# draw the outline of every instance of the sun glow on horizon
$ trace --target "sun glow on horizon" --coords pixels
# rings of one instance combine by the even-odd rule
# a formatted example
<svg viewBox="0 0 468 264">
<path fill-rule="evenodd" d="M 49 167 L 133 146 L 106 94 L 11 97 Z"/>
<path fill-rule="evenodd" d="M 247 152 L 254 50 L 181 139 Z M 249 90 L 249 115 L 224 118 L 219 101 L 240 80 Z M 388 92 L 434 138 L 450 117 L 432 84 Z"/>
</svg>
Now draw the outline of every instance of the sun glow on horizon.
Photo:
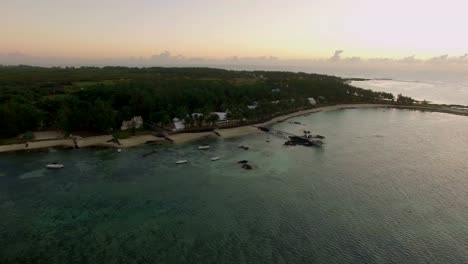
<svg viewBox="0 0 468 264">
<path fill-rule="evenodd" d="M 409 2 L 401 0 L 385 1 L 357 0 L 353 1 L 335 0 L 324 1 L 291 0 L 287 4 L 278 0 L 239 1 L 233 2 L 208 0 L 198 1 L 148 1 L 104 0 L 99 2 L 87 0 L 77 2 L 52 0 L 37 1 L 27 0 L 13 1 L 7 0 L 0 11 L 0 30 L 2 34 L 0 53 L 23 53 L 37 56 L 95 58 L 130 57 L 148 57 L 166 50 L 189 57 L 220 58 L 235 56 L 249 57 L 272 56 L 288 59 L 328 58 L 336 50 L 346 50 L 346 56 L 368 58 L 380 57 L 399 58 L 414 55 L 423 58 L 445 54 L 456 55 L 467 53 L 468 36 L 462 33 L 464 25 L 468 24 L 468 18 L 464 13 L 468 8 L 468 3 L 457 0 L 449 0 L 444 3 L 418 0 Z"/>
</svg>

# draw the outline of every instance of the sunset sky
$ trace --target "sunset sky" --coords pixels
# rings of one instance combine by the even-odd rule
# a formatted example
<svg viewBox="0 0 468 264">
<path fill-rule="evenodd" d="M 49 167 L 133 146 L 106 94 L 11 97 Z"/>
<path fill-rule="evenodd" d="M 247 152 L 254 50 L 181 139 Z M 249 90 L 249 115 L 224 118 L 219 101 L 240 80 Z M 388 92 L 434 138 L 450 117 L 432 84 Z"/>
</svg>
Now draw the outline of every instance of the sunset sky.
<svg viewBox="0 0 468 264">
<path fill-rule="evenodd" d="M 468 37 L 466 26 L 468 22 L 468 2 L 461 0 L 391 0 L 238 0 L 234 1 L 204 0 L 195 1 L 181 0 L 162 1 L 154 0 L 9 0 L 0 0 L 0 53 L 18 53 L 36 56 L 48 56 L 86 58 L 114 58 L 134 56 L 151 56 L 169 49 L 173 55 L 181 54 L 188 57 L 221 58 L 233 56 L 275 56 L 287 59 L 318 58 L 328 57 L 336 50 L 345 49 L 347 56 L 400 58 L 413 55 L 424 58 L 446 54 L 461 55 L 468 51 Z"/>
</svg>

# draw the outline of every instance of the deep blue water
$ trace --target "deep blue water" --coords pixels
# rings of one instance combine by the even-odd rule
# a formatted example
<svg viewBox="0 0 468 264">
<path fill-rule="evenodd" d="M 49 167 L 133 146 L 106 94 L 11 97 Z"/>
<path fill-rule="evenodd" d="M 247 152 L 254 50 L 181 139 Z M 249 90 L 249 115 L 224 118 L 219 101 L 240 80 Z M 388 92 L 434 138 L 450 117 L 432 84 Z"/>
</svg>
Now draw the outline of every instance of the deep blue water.
<svg viewBox="0 0 468 264">
<path fill-rule="evenodd" d="M 325 112 L 292 119 L 303 124 L 279 123 L 275 128 L 299 134 L 304 129 L 327 136 L 326 143 L 321 149 L 301 147 L 283 147 L 284 140 L 274 137 L 268 144 L 264 133 L 233 139 L 209 139 L 182 145 L 148 146 L 126 149 L 119 153 L 112 149 L 57 150 L 31 153 L 0 154 L 0 263 L 468 263 L 468 117 L 405 110 L 357 109 Z M 44 164 L 61 161 L 66 167 L 58 171 L 44 170 Z M 236 161 L 248 159 L 255 166 L 252 171 L 243 170 Z M 207 151 L 199 151 L 196 146 L 207 143 L 213 147 Z M 173 163 L 181 158 L 189 160 L 188 164 L 177 166 Z M 154 149 L 157 153 L 144 159 L 140 155 Z M 248 152 L 236 147 L 242 143 L 252 147 Z M 223 157 L 219 162 L 209 161 L 214 156 Z"/>
</svg>

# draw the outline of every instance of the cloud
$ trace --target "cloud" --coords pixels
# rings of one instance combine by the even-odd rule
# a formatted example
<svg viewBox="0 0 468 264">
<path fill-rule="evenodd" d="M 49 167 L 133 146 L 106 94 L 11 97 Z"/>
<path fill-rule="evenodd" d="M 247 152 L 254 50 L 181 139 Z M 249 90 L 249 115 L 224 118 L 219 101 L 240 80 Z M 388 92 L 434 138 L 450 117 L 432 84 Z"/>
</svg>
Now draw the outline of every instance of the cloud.
<svg viewBox="0 0 468 264">
<path fill-rule="evenodd" d="M 439 56 L 431 58 L 426 62 L 433 63 L 437 63 L 446 62 L 448 60 L 449 56 L 448 54 Z"/>
<path fill-rule="evenodd" d="M 339 61 L 341 58 L 341 54 L 345 51 L 343 50 L 336 50 L 333 56 L 329 58 L 331 59 L 328 60 L 333 61 Z"/>
<path fill-rule="evenodd" d="M 95 59 L 52 57 L 41 57 L 18 53 L 0 54 L 0 65 L 16 65 L 20 64 L 49 67 L 54 66 L 96 66 L 100 67 L 109 66 L 152 67 L 157 66 L 180 67 L 210 67 L 234 70 L 265 70 L 305 72 L 310 72 L 350 77 L 372 77 L 393 78 L 404 75 L 406 79 L 413 79 L 411 73 L 419 72 L 419 76 L 431 77 L 439 75 L 444 76 L 450 73 L 462 73 L 464 77 L 468 71 L 468 53 L 451 57 L 446 54 L 427 59 L 417 59 L 415 55 L 397 59 L 381 57 L 371 58 L 364 58 L 357 56 L 343 57 L 344 50 L 336 50 L 331 57 L 319 59 L 283 59 L 272 56 L 246 57 L 234 56 L 218 59 L 198 57 L 189 57 L 181 55 L 173 55 L 169 50 L 147 57 L 130 57 Z"/>
<path fill-rule="evenodd" d="M 468 53 L 465 54 L 461 56 L 457 57 L 454 59 L 452 60 L 456 63 L 468 63 Z"/>
<path fill-rule="evenodd" d="M 399 60 L 399 62 L 408 63 L 413 63 L 418 62 L 418 61 L 415 56 L 416 55 L 411 55 L 413 56 L 404 57 L 403 59 Z"/>
<path fill-rule="evenodd" d="M 249 57 L 245 57 L 231 56 L 233 57 L 229 57 L 225 58 L 225 61 L 231 63 L 250 64 L 266 64 L 275 63 L 280 60 L 279 59 L 279 58 L 273 56 L 269 56 Z"/>
<path fill-rule="evenodd" d="M 353 63 L 357 63 L 362 61 L 361 57 L 353 56 L 355 57 L 346 58 L 342 60 Z"/>
</svg>

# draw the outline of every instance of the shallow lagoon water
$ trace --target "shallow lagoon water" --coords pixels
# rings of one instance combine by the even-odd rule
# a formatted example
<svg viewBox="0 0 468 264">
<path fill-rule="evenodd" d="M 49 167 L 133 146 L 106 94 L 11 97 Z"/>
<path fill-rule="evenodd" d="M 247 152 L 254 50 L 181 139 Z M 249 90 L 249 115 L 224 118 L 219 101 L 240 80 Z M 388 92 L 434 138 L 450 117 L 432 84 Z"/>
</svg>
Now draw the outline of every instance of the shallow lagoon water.
<svg viewBox="0 0 468 264">
<path fill-rule="evenodd" d="M 113 149 L 87 149 L 29 153 L 0 154 L 0 263 L 468 263 L 468 118 L 445 114 L 386 109 L 355 109 L 324 112 L 296 118 L 274 126 L 279 129 L 298 134 L 305 129 L 328 137 L 323 148 L 283 147 L 284 140 L 271 136 L 271 143 L 266 142 L 267 135 L 259 134 L 233 139 L 209 139 L 183 145 L 149 146 L 126 149 L 119 153 Z M 56 171 L 44 169 L 44 165 L 55 161 L 63 162 L 66 167 Z M 251 171 L 243 170 L 237 162 L 244 159 L 250 160 L 254 167 Z M 197 145 L 211 144 L 211 150 L 199 151 Z M 240 144 L 250 145 L 251 149 L 246 151 L 236 148 Z M 140 156 L 153 149 L 158 152 L 146 158 Z M 176 166 L 174 161 L 188 159 L 188 164 Z M 212 156 L 222 157 L 218 162 L 209 161 Z M 288 121 L 298 121 L 304 125 L 292 124 Z"/>
</svg>

